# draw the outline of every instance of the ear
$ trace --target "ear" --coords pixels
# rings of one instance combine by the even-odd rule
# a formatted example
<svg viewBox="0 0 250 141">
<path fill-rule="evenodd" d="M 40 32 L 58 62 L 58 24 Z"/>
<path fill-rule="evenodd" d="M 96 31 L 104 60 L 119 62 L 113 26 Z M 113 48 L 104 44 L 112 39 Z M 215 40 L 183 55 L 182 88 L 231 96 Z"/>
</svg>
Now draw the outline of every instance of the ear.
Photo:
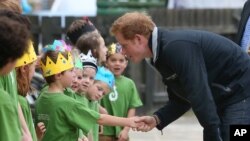
<svg viewBox="0 0 250 141">
<path fill-rule="evenodd" d="M 92 53 L 93 57 L 98 58 L 98 52 L 96 48 L 92 50 Z"/>
<path fill-rule="evenodd" d="M 55 74 L 55 79 L 57 80 L 61 79 L 62 73 L 57 73 L 59 74 Z"/>
<path fill-rule="evenodd" d="M 141 36 L 143 36 L 139 34 L 135 34 L 134 39 L 135 40 L 141 41 L 139 40 L 141 40 Z"/>
<path fill-rule="evenodd" d="M 128 59 L 126 59 L 125 64 L 125 69 L 127 67 L 128 63 Z"/>
<path fill-rule="evenodd" d="M 143 46 L 148 44 L 148 39 L 144 36 L 140 34 L 135 34 L 135 36 L 134 40 L 137 40 L 139 44 L 143 45 Z"/>
</svg>

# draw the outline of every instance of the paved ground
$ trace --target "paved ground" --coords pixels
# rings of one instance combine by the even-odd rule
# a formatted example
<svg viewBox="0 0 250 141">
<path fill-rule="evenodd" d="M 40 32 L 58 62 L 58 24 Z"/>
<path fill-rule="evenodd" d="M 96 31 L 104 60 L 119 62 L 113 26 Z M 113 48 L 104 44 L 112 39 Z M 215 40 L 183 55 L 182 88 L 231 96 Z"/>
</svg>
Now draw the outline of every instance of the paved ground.
<svg viewBox="0 0 250 141">
<path fill-rule="evenodd" d="M 202 141 L 202 128 L 199 124 L 196 118 L 193 114 L 192 112 L 188 112 L 182 117 L 168 126 L 169 127 L 164 128 L 163 133 L 163 135 L 161 135 L 161 132 L 156 129 L 154 129 L 151 131 L 146 133 L 142 132 L 136 132 L 130 131 L 130 140 L 133 141 Z"/>
</svg>

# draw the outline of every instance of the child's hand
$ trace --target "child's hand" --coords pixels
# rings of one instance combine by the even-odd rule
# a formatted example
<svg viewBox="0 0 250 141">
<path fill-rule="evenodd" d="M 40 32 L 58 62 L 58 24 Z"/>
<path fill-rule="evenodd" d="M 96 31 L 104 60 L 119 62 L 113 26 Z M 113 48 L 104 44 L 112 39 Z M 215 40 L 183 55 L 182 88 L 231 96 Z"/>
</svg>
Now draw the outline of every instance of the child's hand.
<svg viewBox="0 0 250 141">
<path fill-rule="evenodd" d="M 129 118 L 131 122 L 130 125 L 130 126 L 133 130 L 138 128 L 144 125 L 144 122 L 137 122 L 140 121 L 140 117 L 134 116 L 136 117 L 131 117 Z"/>
<path fill-rule="evenodd" d="M 42 139 L 44 134 L 46 130 L 45 126 L 43 122 L 39 122 L 36 127 L 36 133 L 38 140 L 41 140 Z"/>
<path fill-rule="evenodd" d="M 155 127 L 156 127 L 157 123 L 156 119 L 152 116 L 141 116 L 143 117 L 138 117 L 135 122 L 139 124 L 138 125 L 137 128 L 133 128 L 133 130 L 141 131 L 143 132 L 147 132 L 151 130 Z"/>
<path fill-rule="evenodd" d="M 129 127 L 125 127 L 119 134 L 118 139 L 118 141 L 127 141 L 129 136 L 128 135 L 129 129 L 125 129 Z"/>
</svg>

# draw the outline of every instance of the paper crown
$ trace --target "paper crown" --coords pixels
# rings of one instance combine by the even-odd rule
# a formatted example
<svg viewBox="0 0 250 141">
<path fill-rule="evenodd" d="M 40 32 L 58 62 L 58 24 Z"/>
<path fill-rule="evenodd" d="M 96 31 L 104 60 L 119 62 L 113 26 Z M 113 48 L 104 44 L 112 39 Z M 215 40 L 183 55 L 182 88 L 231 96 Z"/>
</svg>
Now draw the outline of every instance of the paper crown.
<svg viewBox="0 0 250 141">
<path fill-rule="evenodd" d="M 95 80 L 98 80 L 103 82 L 107 84 L 110 88 L 111 89 L 113 89 L 113 87 L 115 83 L 115 78 L 112 72 L 107 69 L 108 68 L 102 67 L 98 67 L 98 70 L 95 77 Z"/>
<path fill-rule="evenodd" d="M 71 46 L 66 44 L 65 41 L 61 40 L 54 40 L 53 44 L 50 44 L 43 48 L 43 52 L 45 53 L 49 51 L 61 51 L 59 52 L 71 51 L 72 46 L 71 48 Z"/>
<path fill-rule="evenodd" d="M 46 58 L 46 63 L 44 64 L 41 60 L 41 67 L 43 72 L 43 76 L 45 77 L 60 73 L 61 72 L 70 69 L 74 67 L 73 59 L 71 54 L 70 51 L 70 47 L 62 40 L 55 40 L 53 44 L 51 45 L 46 46 L 44 49 Z M 48 51 L 52 51 L 59 52 L 57 57 L 56 62 L 52 61 L 52 59 L 46 54 Z M 66 52 L 67 53 L 67 57 L 64 57 L 64 55 L 62 55 L 62 52 Z"/>
<path fill-rule="evenodd" d="M 97 66 L 97 62 L 96 58 L 94 58 L 91 52 L 91 50 L 89 50 L 87 54 L 88 55 L 86 55 L 82 53 L 79 55 L 79 57 L 82 63 L 84 69 L 84 67 L 92 67 L 97 70 L 98 69 Z"/>
<path fill-rule="evenodd" d="M 33 62 L 37 59 L 37 56 L 34 49 L 32 41 L 30 40 L 28 44 L 28 51 L 24 53 L 24 55 L 20 58 L 18 59 L 16 63 L 16 67 L 18 67 L 26 65 Z"/>
<path fill-rule="evenodd" d="M 108 56 L 112 55 L 116 53 L 121 53 L 122 51 L 122 46 L 118 43 L 112 43 L 109 47 L 108 45 L 108 49 L 107 56 Z"/>
<path fill-rule="evenodd" d="M 83 66 L 81 61 L 79 57 L 77 56 L 75 56 L 74 63 L 75 68 L 82 69 L 83 69 Z"/>
</svg>

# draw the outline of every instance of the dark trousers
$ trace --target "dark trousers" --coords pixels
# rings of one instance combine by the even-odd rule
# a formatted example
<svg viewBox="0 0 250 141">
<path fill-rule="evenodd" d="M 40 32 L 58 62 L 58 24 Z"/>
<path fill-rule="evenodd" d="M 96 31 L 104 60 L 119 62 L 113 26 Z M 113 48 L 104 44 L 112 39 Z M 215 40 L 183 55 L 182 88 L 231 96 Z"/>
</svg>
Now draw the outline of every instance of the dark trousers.
<svg viewBox="0 0 250 141">
<path fill-rule="evenodd" d="M 220 126 L 222 138 L 223 138 L 223 141 L 230 141 L 230 125 L 239 124 L 244 124 L 242 125 L 250 124 L 250 97 L 247 98 L 237 103 L 230 105 L 223 110 L 225 111 L 221 111 L 219 117 L 220 115 L 221 122 L 221 126 Z"/>
</svg>

